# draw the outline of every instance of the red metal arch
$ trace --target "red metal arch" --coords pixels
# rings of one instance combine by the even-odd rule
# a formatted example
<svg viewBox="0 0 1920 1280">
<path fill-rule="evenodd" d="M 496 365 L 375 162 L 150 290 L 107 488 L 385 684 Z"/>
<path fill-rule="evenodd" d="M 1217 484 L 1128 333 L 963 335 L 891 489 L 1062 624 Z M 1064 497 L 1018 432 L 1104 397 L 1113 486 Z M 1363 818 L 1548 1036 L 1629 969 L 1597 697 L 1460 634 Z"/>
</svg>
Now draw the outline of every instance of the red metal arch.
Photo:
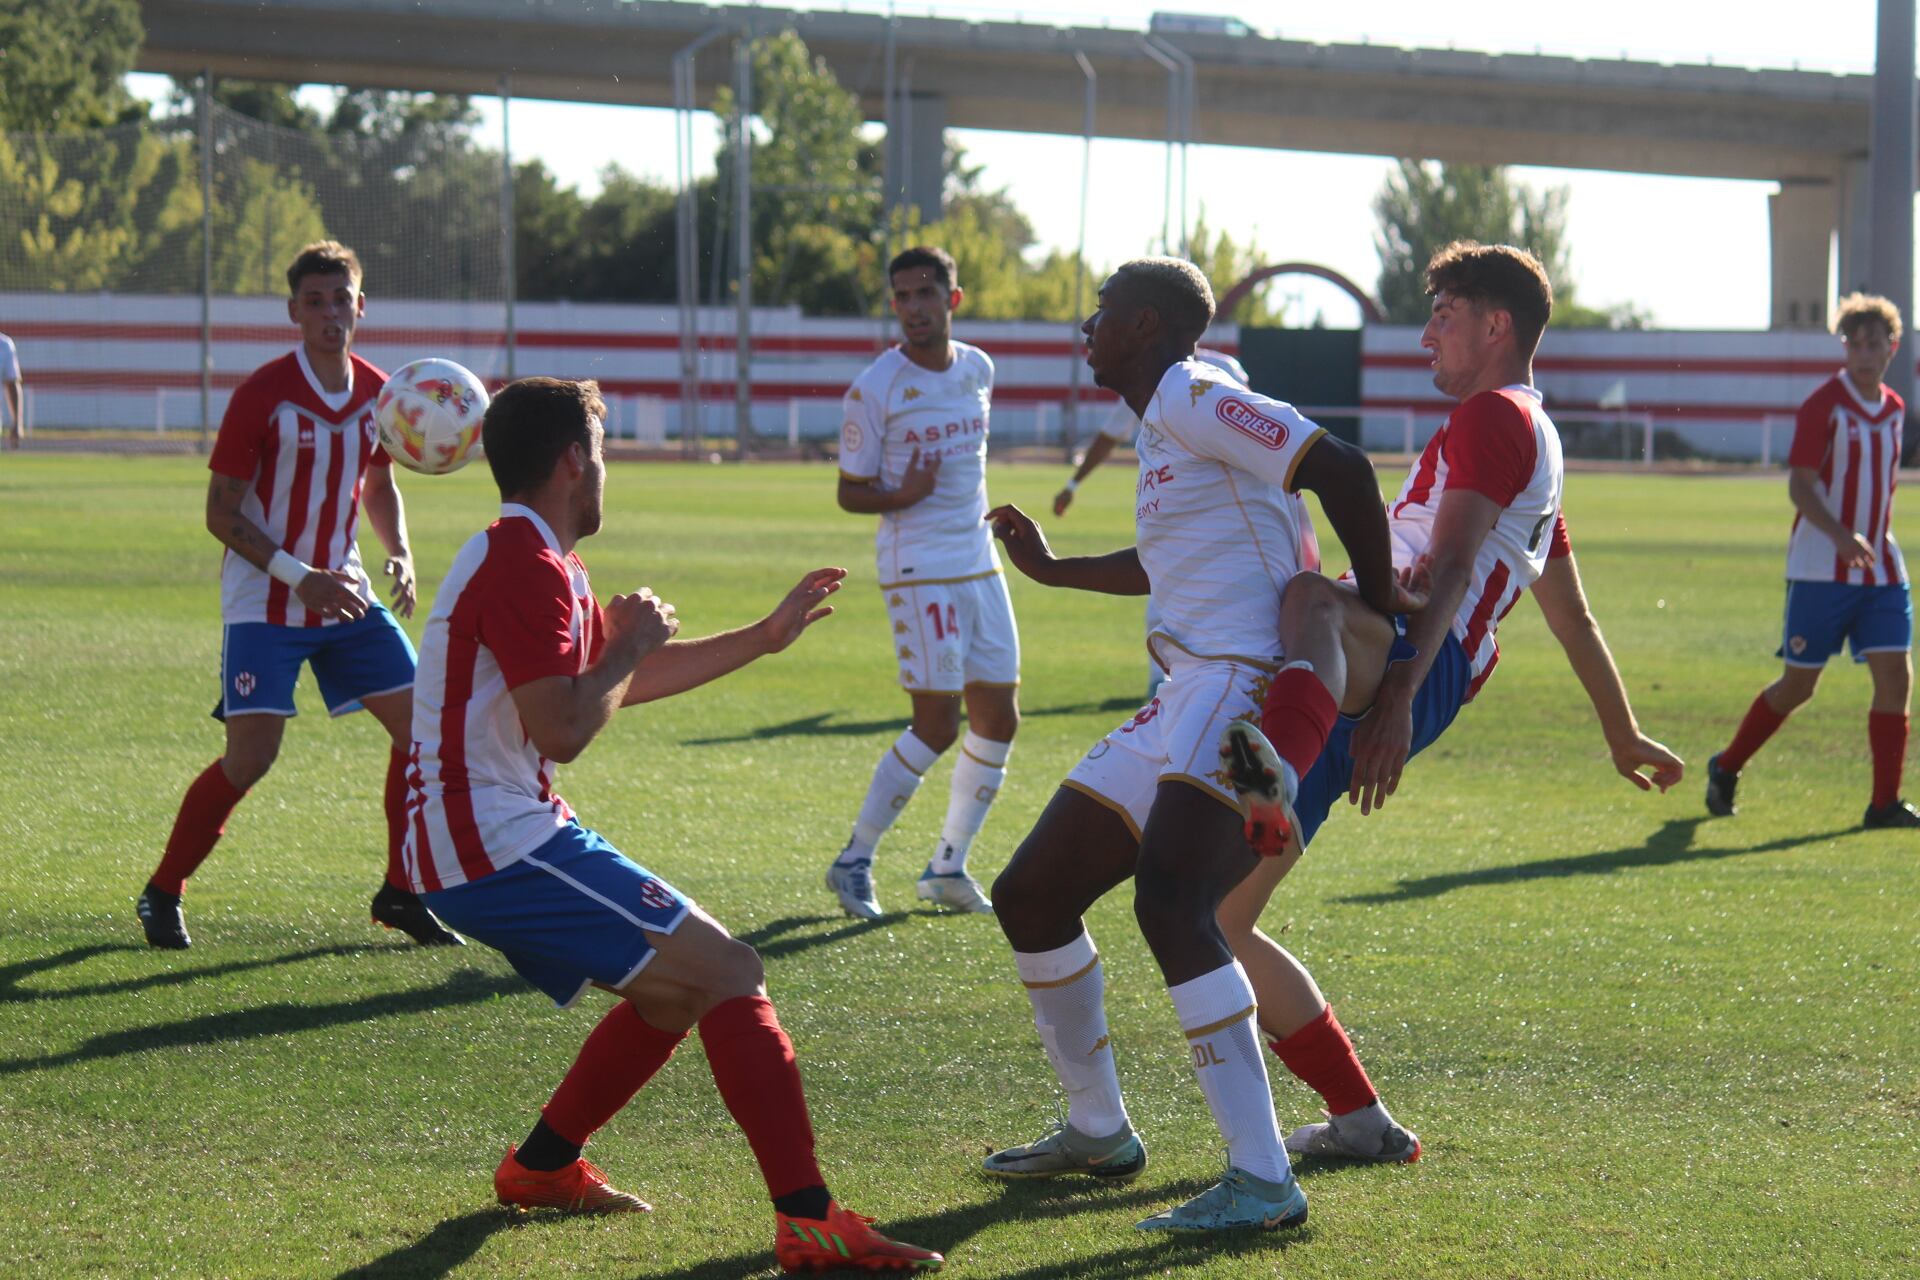
<svg viewBox="0 0 1920 1280">
<path fill-rule="evenodd" d="M 1216 305 L 1216 313 L 1223 317 L 1231 315 L 1234 309 L 1256 286 L 1278 275 L 1302 274 L 1316 277 L 1333 284 L 1353 298 L 1360 308 L 1367 323 L 1384 323 L 1385 317 L 1378 304 L 1361 288 L 1341 273 L 1330 268 L 1304 262 L 1290 262 L 1257 269 L 1233 287 Z"/>
</svg>

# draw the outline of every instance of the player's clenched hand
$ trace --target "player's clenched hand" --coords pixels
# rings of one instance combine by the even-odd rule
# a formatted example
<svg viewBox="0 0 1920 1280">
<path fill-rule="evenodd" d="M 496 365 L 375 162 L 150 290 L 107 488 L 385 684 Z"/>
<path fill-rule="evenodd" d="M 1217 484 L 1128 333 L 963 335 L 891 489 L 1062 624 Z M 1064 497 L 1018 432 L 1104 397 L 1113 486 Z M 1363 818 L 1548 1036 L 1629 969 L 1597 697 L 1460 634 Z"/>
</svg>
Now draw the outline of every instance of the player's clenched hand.
<svg viewBox="0 0 1920 1280">
<path fill-rule="evenodd" d="M 1663 793 L 1683 779 L 1684 762 L 1664 745 L 1642 734 L 1637 734 L 1633 740 L 1609 748 L 1616 770 L 1644 791 L 1656 786 Z M 1643 768 L 1652 770 L 1650 778 L 1640 772 Z"/>
<path fill-rule="evenodd" d="M 1850 540 L 1837 543 L 1837 555 L 1848 568 L 1870 568 L 1875 562 L 1874 550 L 1858 532 L 1850 532 Z"/>
<path fill-rule="evenodd" d="M 993 534 L 1001 543 L 1011 561 L 1025 576 L 1039 580 L 1045 566 L 1055 559 L 1042 531 L 1035 521 L 1015 505 L 1007 504 L 991 509 L 985 516 Z"/>
<path fill-rule="evenodd" d="M 1384 806 L 1386 798 L 1394 793 L 1410 753 L 1412 734 L 1411 702 L 1403 698 L 1388 696 L 1384 693 L 1356 728 L 1351 739 L 1353 766 L 1348 796 L 1349 802 L 1360 805 L 1364 815 Z"/>
<path fill-rule="evenodd" d="M 897 491 L 908 498 L 907 506 L 919 502 L 934 492 L 942 459 L 938 453 L 923 453 L 917 446 L 911 455 Z"/>
<path fill-rule="evenodd" d="M 635 661 L 661 648 L 677 633 L 679 622 L 674 606 L 658 597 L 647 587 L 631 595 L 616 595 L 605 607 L 610 643 L 631 646 Z"/>
<path fill-rule="evenodd" d="M 817 568 L 807 573 L 763 621 L 761 626 L 768 653 L 780 652 L 793 643 L 807 627 L 834 612 L 833 607 L 822 602 L 839 589 L 848 572 L 843 568 Z"/>
<path fill-rule="evenodd" d="M 294 592 L 305 606 L 324 617 L 355 621 L 367 614 L 367 606 L 356 591 L 357 581 L 352 575 L 338 569 L 313 569 L 300 582 Z"/>
<path fill-rule="evenodd" d="M 417 582 L 414 568 L 410 555 L 389 556 L 384 563 L 384 572 L 394 581 L 391 599 L 392 611 L 402 618 L 410 618 L 414 613 L 417 600 Z"/>
<path fill-rule="evenodd" d="M 1074 491 L 1070 488 L 1064 488 L 1055 495 L 1052 504 L 1052 512 L 1056 517 L 1064 515 L 1066 511 L 1073 501 Z"/>
</svg>

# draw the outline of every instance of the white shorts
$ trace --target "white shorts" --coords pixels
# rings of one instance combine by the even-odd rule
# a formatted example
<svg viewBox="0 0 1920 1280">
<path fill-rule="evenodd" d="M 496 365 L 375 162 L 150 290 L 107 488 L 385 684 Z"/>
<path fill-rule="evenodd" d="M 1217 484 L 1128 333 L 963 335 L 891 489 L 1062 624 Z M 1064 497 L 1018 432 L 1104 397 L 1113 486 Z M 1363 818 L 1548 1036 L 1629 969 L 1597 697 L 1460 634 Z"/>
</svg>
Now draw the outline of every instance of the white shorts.
<svg viewBox="0 0 1920 1280">
<path fill-rule="evenodd" d="M 1061 784 L 1082 792 L 1119 814 L 1137 839 L 1144 827 L 1161 780 L 1177 779 L 1194 785 L 1240 813 L 1245 813 L 1218 755 L 1220 734 L 1235 720 L 1257 720 L 1273 676 L 1269 671 L 1251 664 L 1229 661 L 1181 662 L 1143 709 L 1092 747 Z"/>
<path fill-rule="evenodd" d="M 898 585 L 884 589 L 901 685 L 911 692 L 960 693 L 966 686 L 1017 687 L 1019 680 L 1019 649 L 1017 633 L 1004 574 L 999 572 L 959 581 Z"/>
</svg>

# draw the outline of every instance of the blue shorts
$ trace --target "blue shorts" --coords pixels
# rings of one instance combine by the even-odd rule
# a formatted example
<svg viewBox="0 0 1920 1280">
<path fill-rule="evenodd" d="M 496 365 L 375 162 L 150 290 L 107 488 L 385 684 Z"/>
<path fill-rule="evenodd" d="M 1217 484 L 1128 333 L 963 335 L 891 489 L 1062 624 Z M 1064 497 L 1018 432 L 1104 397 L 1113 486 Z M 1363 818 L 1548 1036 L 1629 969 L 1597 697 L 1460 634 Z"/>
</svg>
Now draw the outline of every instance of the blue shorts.
<svg viewBox="0 0 1920 1280">
<path fill-rule="evenodd" d="M 1912 607 L 1907 584 L 1874 585 L 1788 580 L 1783 641 L 1776 654 L 1790 666 L 1819 669 L 1847 643 L 1856 662 L 1864 662 L 1866 654 L 1874 652 L 1905 652 L 1912 647 Z"/>
<path fill-rule="evenodd" d="M 338 716 L 362 709 L 360 699 L 412 688 L 417 660 L 414 647 L 389 610 L 376 602 L 361 619 L 329 626 L 301 627 L 259 623 L 226 624 L 223 640 L 221 698 L 211 714 L 217 719 L 249 714 L 296 715 L 294 693 L 302 663 L 310 663 L 329 714 Z"/>
<path fill-rule="evenodd" d="M 1471 681 L 1471 664 L 1457 637 L 1449 632 L 1413 701 L 1410 758 L 1435 742 L 1452 722 L 1463 703 Z M 1295 808 L 1303 848 L 1309 843 L 1336 803 L 1347 793 L 1354 773 L 1350 739 L 1361 719 L 1341 714 L 1323 751 L 1302 781 Z M 1396 617 L 1397 637 L 1385 666 L 1412 659 L 1416 651 L 1405 639 L 1406 618 Z"/>
<path fill-rule="evenodd" d="M 563 1008 L 569 1007 L 595 982 L 614 988 L 627 984 L 656 954 L 649 932 L 670 935 L 686 917 L 692 904 L 678 890 L 628 859 L 596 833 L 574 822 L 566 825 L 536 851 L 480 879 L 420 896 L 447 925 L 503 952 L 518 973 Z"/>
</svg>

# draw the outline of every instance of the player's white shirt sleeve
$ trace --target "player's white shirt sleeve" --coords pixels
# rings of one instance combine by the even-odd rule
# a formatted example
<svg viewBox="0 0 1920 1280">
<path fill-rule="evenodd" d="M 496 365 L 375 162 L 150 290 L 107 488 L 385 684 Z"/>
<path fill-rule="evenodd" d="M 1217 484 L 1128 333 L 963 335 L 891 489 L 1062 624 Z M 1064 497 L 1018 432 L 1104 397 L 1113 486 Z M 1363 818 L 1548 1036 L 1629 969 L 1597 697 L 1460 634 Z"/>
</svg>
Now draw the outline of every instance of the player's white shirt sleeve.
<svg viewBox="0 0 1920 1280">
<path fill-rule="evenodd" d="M 0 383 L 19 381 L 22 377 L 15 344 L 11 338 L 4 334 L 0 334 Z"/>
<path fill-rule="evenodd" d="M 858 376 L 843 397 L 843 420 L 839 469 L 844 478 L 861 481 L 878 481 L 881 477 L 885 439 L 884 404 L 884 382 L 876 378 L 877 373 L 887 362 L 885 356 Z"/>
<path fill-rule="evenodd" d="M 1213 375 L 1213 370 L 1190 361 L 1171 369 L 1156 393 L 1162 430 L 1195 456 L 1219 461 L 1291 493 L 1295 470 L 1306 450 L 1323 434 L 1323 429 L 1285 402 L 1266 397 Z"/>
</svg>

